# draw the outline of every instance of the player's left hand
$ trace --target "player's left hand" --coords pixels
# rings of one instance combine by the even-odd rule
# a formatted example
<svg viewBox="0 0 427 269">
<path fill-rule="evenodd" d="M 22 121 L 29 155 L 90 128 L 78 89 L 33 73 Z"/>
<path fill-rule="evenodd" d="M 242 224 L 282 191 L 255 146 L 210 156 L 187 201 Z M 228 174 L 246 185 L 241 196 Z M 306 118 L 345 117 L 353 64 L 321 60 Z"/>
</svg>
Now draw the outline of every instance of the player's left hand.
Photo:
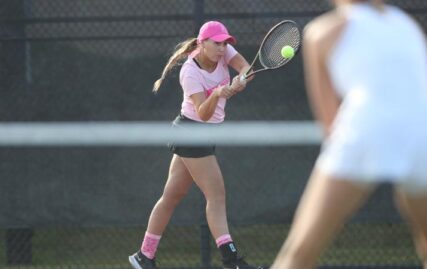
<svg viewBox="0 0 427 269">
<path fill-rule="evenodd" d="M 235 76 L 233 79 L 231 86 L 232 89 L 237 93 L 243 91 L 245 89 L 247 81 L 245 80 L 240 80 L 240 76 Z"/>
</svg>

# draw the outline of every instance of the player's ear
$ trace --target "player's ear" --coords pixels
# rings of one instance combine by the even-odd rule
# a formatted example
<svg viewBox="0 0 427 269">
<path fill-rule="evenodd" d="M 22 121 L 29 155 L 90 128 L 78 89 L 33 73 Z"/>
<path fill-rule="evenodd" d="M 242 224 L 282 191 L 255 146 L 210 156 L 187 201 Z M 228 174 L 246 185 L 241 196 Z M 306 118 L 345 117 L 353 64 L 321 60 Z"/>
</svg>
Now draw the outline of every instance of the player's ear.
<svg viewBox="0 0 427 269">
<path fill-rule="evenodd" d="M 207 38 L 206 41 L 205 39 L 202 43 L 203 48 L 207 48 L 208 47 L 207 44 L 209 42 Z"/>
</svg>

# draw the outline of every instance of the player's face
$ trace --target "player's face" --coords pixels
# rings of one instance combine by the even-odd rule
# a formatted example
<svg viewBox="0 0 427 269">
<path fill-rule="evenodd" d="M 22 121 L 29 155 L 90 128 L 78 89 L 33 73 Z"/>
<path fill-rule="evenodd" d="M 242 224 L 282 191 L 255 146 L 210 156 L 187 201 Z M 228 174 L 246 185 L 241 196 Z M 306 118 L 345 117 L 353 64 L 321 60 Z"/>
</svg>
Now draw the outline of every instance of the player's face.
<svg viewBox="0 0 427 269">
<path fill-rule="evenodd" d="M 218 62 L 220 58 L 224 56 L 226 50 L 227 42 L 217 42 L 210 39 L 209 39 L 203 42 L 204 55 L 211 61 L 214 62 Z"/>
</svg>

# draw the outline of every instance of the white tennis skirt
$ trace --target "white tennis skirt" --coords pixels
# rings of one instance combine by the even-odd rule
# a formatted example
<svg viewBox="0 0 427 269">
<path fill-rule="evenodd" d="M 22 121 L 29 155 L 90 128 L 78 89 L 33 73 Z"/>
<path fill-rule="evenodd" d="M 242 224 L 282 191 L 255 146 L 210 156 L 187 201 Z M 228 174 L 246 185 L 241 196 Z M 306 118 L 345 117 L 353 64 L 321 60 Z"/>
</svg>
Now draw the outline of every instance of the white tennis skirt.
<svg viewBox="0 0 427 269">
<path fill-rule="evenodd" d="M 416 186 L 427 190 L 427 124 L 419 124 L 396 122 L 376 124 L 361 124 L 358 126 L 348 124 L 335 127 L 329 138 L 323 142 L 321 152 L 316 163 L 316 169 L 317 169 L 335 178 L 367 183 L 391 182 L 399 184 Z"/>
</svg>

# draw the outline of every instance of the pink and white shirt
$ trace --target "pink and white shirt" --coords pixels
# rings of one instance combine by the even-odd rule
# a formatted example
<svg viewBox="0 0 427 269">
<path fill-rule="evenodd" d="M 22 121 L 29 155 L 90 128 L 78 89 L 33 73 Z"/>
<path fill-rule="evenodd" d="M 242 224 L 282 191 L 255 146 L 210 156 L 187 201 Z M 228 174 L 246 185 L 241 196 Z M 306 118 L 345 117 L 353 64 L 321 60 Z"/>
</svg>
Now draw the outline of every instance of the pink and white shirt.
<svg viewBox="0 0 427 269">
<path fill-rule="evenodd" d="M 237 53 L 233 46 L 227 44 L 225 55 L 219 61 L 215 70 L 210 73 L 202 69 L 194 62 L 193 58 L 197 55 L 198 51 L 193 52 L 187 59 L 180 70 L 180 83 L 183 90 L 183 100 L 181 108 L 181 114 L 188 118 L 196 121 L 203 122 L 198 115 L 190 96 L 196 93 L 204 92 L 206 97 L 207 97 L 215 90 L 224 85 L 228 85 L 230 82 L 230 75 L 228 67 L 229 62 Z M 220 123 L 224 121 L 225 113 L 226 98 L 220 98 L 212 116 L 207 122 L 210 123 Z"/>
</svg>

